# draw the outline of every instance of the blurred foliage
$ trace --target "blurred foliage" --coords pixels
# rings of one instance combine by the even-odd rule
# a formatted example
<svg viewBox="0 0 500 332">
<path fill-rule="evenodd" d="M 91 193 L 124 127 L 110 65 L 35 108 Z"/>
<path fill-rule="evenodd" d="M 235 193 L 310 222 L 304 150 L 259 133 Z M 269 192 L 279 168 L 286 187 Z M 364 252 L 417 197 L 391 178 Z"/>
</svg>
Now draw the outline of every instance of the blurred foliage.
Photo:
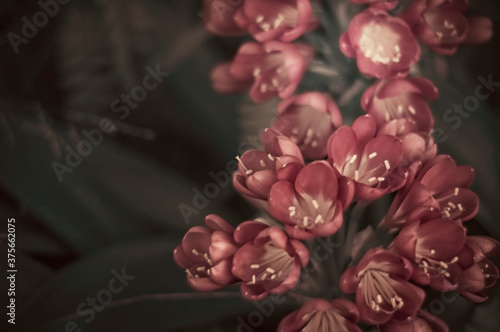
<svg viewBox="0 0 500 332">
<path fill-rule="evenodd" d="M 83 331 L 235 331 L 238 316 L 246 318 L 257 307 L 239 298 L 237 288 L 226 289 L 222 295 L 195 294 L 186 286 L 184 273 L 173 263 L 172 251 L 188 227 L 202 223 L 205 214 L 218 213 L 234 224 L 251 217 L 253 212 L 228 185 L 187 223 L 177 208 L 180 203 L 192 205 L 195 188 L 202 191 L 206 183 L 214 181 L 209 174 L 224 171 L 237 152 L 238 144 L 270 124 L 275 101 L 262 105 L 253 105 L 245 96 L 225 96 L 214 93 L 209 85 L 209 72 L 216 63 L 230 59 L 244 38 L 217 38 L 206 32 L 200 24 L 201 1 L 117 0 L 73 1 L 59 7 L 59 12 L 15 53 L 7 37 L 8 32 L 21 33 L 23 16 L 31 18 L 40 8 L 36 0 L 5 0 L 0 9 L 1 48 L 0 85 L 0 213 L 2 218 L 15 217 L 17 222 L 18 322 L 30 325 L 29 330 L 62 331 L 66 322 L 74 320 Z M 441 98 L 431 105 L 436 115 L 436 127 L 442 128 L 449 137 L 439 150 L 477 169 L 474 187 L 481 199 L 481 209 L 477 219 L 467 224 L 471 232 L 500 238 L 499 175 L 499 126 L 500 92 L 496 92 L 455 131 L 442 120 L 442 113 L 474 92 L 478 76 L 500 78 L 500 22 L 496 15 L 494 40 L 487 45 L 462 48 L 454 57 L 444 58 L 424 50 L 417 73 L 431 78 L 441 90 Z M 358 98 L 371 81 L 360 76 L 354 62 L 342 56 L 336 43 L 348 20 L 360 7 L 341 1 L 323 1 L 316 6 L 324 27 L 302 39 L 319 49 L 312 71 L 306 75 L 300 89 L 330 91 L 341 106 L 346 124 L 361 112 Z M 492 299 L 482 305 L 472 305 L 459 299 L 447 305 L 442 316 L 451 325 L 451 331 L 497 331 L 499 325 L 500 287 L 491 290 Z M 75 316 L 78 305 L 108 285 L 111 271 L 123 268 L 136 278 L 115 298 L 116 304 L 101 312 L 88 324 Z M 83 137 L 82 131 L 95 129 L 103 117 L 113 120 L 114 130 L 59 183 L 52 167 L 54 160 L 64 164 L 68 148 L 75 148 Z M 158 66 L 170 75 L 123 119 L 111 110 L 112 102 L 141 83 L 147 68 Z M 472 12 L 489 16 L 500 13 L 500 4 L 493 0 L 482 0 L 471 3 Z M 272 331 L 290 307 L 284 304 L 260 326 L 259 331 Z M 2 319 L 0 329 L 10 329 Z"/>
</svg>

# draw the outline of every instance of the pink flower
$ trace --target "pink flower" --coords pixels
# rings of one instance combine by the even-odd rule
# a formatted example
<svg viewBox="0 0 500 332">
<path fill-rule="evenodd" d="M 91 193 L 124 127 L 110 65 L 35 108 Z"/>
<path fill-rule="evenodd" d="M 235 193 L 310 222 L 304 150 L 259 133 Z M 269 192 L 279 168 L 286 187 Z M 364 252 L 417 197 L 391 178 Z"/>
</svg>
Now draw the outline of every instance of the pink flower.
<svg viewBox="0 0 500 332">
<path fill-rule="evenodd" d="M 394 172 L 400 171 L 399 165 L 403 157 L 403 149 L 401 140 L 394 136 L 384 135 L 375 137 L 376 127 L 374 118 L 368 115 L 357 118 L 351 127 L 345 126 L 340 127 L 330 138 L 328 142 L 328 155 L 335 169 L 342 175 L 351 179 L 355 182 L 355 196 L 362 200 L 374 200 L 403 186 L 406 180 L 406 174 L 404 170 L 401 175 Z"/>
<path fill-rule="evenodd" d="M 278 180 L 286 180 L 293 181 L 304 164 L 302 155 L 298 147 L 287 137 L 282 135 L 276 131 L 271 129 L 266 129 L 262 138 L 265 147 L 265 151 L 252 150 L 246 151 L 239 159 L 238 170 L 233 175 L 233 184 L 236 190 L 243 196 L 258 206 L 266 206 L 268 195 L 272 185 Z M 261 202 L 255 201 L 260 200 Z"/>
<path fill-rule="evenodd" d="M 249 31 L 256 40 L 260 42 L 265 42 L 273 40 L 279 40 L 283 42 L 291 42 L 298 38 L 302 35 L 318 27 L 318 23 L 312 12 L 311 4 L 309 0 L 275 0 L 271 1 L 265 0 L 245 0 L 244 4 L 237 12 L 235 16 L 235 20 L 240 27 Z"/>
<path fill-rule="evenodd" d="M 212 85 L 218 92 L 225 93 L 239 92 L 244 88 L 251 86 L 250 95 L 253 100 L 258 103 L 266 101 L 275 96 L 286 98 L 290 97 L 294 92 L 314 55 L 314 50 L 309 46 L 302 44 L 291 44 L 271 41 L 264 44 L 254 43 L 246 43 L 241 46 L 235 58 L 229 67 L 223 65 L 215 68 L 211 75 Z"/>
<path fill-rule="evenodd" d="M 479 16 L 467 18 L 463 14 L 468 8 L 468 1 L 462 0 L 414 0 L 407 8 L 404 13 L 401 14 L 401 18 L 405 20 L 411 28 L 416 36 L 434 52 L 446 55 L 450 55 L 455 53 L 461 43 L 468 44 L 480 44 L 488 41 L 492 35 L 492 22 L 488 18 Z"/>
<path fill-rule="evenodd" d="M 244 81 L 237 80 L 231 73 L 231 63 L 222 63 L 215 67 L 212 71 L 210 75 L 213 89 L 219 93 L 226 94 L 234 93 L 238 93 L 243 91 L 249 88 L 252 84 L 252 80 Z"/>
<path fill-rule="evenodd" d="M 325 157 L 327 153 L 326 148 L 326 144 L 328 139 L 341 124 L 342 120 L 340 112 L 332 97 L 326 94 L 315 92 L 309 92 L 283 100 L 277 107 L 279 116 L 272 127 L 287 136 L 298 145 L 303 154 L 306 159 L 320 159 Z"/>
<path fill-rule="evenodd" d="M 349 267 L 341 277 L 340 284 L 342 291 L 348 294 L 355 294 L 355 301 L 360 313 L 361 319 L 370 324 L 383 324 L 391 319 L 403 320 L 415 314 L 424 300 L 425 292 L 420 288 L 408 282 L 413 270 L 412 264 L 405 258 L 395 253 L 379 248 L 373 248 L 366 253 L 357 266 Z"/>
<path fill-rule="evenodd" d="M 470 268 L 463 272 L 458 277 L 458 283 L 459 285 L 457 291 L 463 297 L 472 302 L 479 303 L 486 301 L 488 297 L 483 291 L 483 290 L 494 286 L 499 277 L 499 269 L 488 259 L 500 255 L 500 243 L 494 239 L 484 236 L 468 236 L 466 240 L 466 246 L 472 250 L 474 257 L 474 263 Z"/>
<path fill-rule="evenodd" d="M 352 302 L 342 299 L 336 299 L 329 301 L 322 299 L 315 299 L 306 303 L 298 310 L 291 313 L 282 319 L 277 330 L 279 332 L 293 332 L 308 331 L 312 332 L 333 331 L 362 332 L 362 331 L 356 324 L 359 319 L 359 310 Z"/>
<path fill-rule="evenodd" d="M 396 195 L 389 209 L 384 222 L 387 227 L 400 227 L 419 218 L 429 211 L 440 211 L 443 218 L 466 221 L 474 217 L 478 211 L 479 200 L 476 194 L 467 189 L 472 183 L 474 176 L 474 170 L 468 166 L 457 166 L 454 160 L 449 155 L 438 155 L 419 167 L 417 163 L 410 168 L 410 175 L 406 184 Z"/>
<path fill-rule="evenodd" d="M 422 78 L 408 78 L 406 79 L 380 80 L 367 89 L 364 93 L 361 99 L 361 105 L 363 109 L 375 119 L 379 128 L 386 123 L 395 119 L 405 119 L 416 126 L 418 130 L 423 132 L 428 133 L 433 126 L 434 120 L 431 112 L 425 100 L 435 100 L 438 96 L 438 89 L 434 86 L 430 80 Z"/>
<path fill-rule="evenodd" d="M 437 146 L 434 141 L 433 137 L 429 134 L 424 132 L 418 132 L 417 126 L 405 119 L 396 119 L 388 122 L 381 127 L 376 136 L 385 135 L 391 135 L 400 138 L 402 142 L 403 152 L 403 161 L 408 165 L 416 161 L 426 162 L 436 156 L 437 152 Z"/>
<path fill-rule="evenodd" d="M 429 285 L 439 291 L 450 291 L 454 290 L 458 287 L 457 278 L 461 271 L 470 267 L 473 262 L 469 251 L 464 251 L 464 247 L 466 240 L 466 231 L 461 222 L 447 219 L 436 219 L 421 223 L 417 221 L 403 228 L 395 239 L 394 244 L 394 249 L 399 253 L 411 261 L 416 263 L 412 277 L 412 280 L 421 285 Z"/>
<path fill-rule="evenodd" d="M 406 332 L 410 331 L 417 332 L 448 332 L 449 330 L 447 324 L 436 316 L 426 311 L 422 310 L 418 310 L 417 314 L 413 316 L 409 317 L 403 321 L 391 320 L 384 324 L 378 326 L 379 332 Z"/>
<path fill-rule="evenodd" d="M 203 7 L 203 23 L 206 29 L 212 33 L 221 36 L 232 36 L 246 34 L 246 30 L 241 29 L 236 23 L 234 19 L 235 12 L 241 5 L 243 0 L 239 1 L 219 0 L 204 0 Z"/>
<path fill-rule="evenodd" d="M 370 6 L 373 8 L 377 8 L 381 9 L 390 10 L 394 9 L 397 5 L 399 1 L 397 0 L 349 0 L 352 2 L 356 4 L 365 4 Z"/>
<path fill-rule="evenodd" d="M 407 24 L 400 18 L 390 16 L 388 13 L 382 10 L 373 8 L 369 8 L 354 17 L 350 23 L 348 31 L 342 35 L 339 42 L 341 50 L 348 57 L 356 58 L 358 67 L 361 73 L 378 78 L 405 77 L 408 73 L 410 66 L 418 61 L 420 56 L 420 49 L 417 41 Z"/>
<path fill-rule="evenodd" d="M 225 287 L 238 281 L 231 273 L 231 266 L 233 255 L 237 252 L 238 247 L 233 238 L 233 227 L 220 217 L 212 214 L 205 217 L 205 222 L 208 227 L 196 226 L 191 228 L 184 237 L 181 244 L 174 251 L 174 259 L 179 266 L 186 270 L 188 284 L 192 287 L 200 291 L 210 291 Z"/>
<path fill-rule="evenodd" d="M 329 163 L 325 161 L 315 161 L 305 166 L 299 173 L 294 182 L 284 181 L 278 181 L 273 185 L 269 194 L 269 211 L 276 218 L 284 223 L 288 234 L 292 237 L 300 239 L 308 239 L 319 236 L 326 236 L 334 234 L 342 225 L 343 217 L 343 212 L 349 205 L 353 197 L 354 190 L 352 182 L 346 178 L 337 176 Z"/>
<path fill-rule="evenodd" d="M 242 280 L 241 289 L 243 297 L 249 300 L 257 300 L 263 298 L 269 293 L 282 293 L 294 287 L 298 282 L 301 266 L 305 266 L 308 262 L 309 254 L 306 248 L 300 241 L 289 238 L 280 228 L 272 227 L 256 221 L 249 221 L 241 224 L 237 227 L 234 236 L 236 242 L 243 246 L 234 254 L 232 273 Z"/>
</svg>

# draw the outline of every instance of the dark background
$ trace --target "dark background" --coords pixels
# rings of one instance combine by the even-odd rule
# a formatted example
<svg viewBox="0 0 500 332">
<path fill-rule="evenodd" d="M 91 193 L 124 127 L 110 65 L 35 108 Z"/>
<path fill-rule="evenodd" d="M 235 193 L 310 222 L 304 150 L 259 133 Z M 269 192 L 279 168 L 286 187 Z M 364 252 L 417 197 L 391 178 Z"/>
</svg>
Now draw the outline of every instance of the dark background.
<svg viewBox="0 0 500 332">
<path fill-rule="evenodd" d="M 230 185 L 224 185 L 220 192 L 186 221 L 179 211 L 179 204 L 193 205 L 194 189 L 203 191 L 207 183 L 214 182 L 210 174 L 223 172 L 237 153 L 239 144 L 256 134 L 256 129 L 268 125 L 273 103 L 255 108 L 244 95 L 231 96 L 217 95 L 210 87 L 209 72 L 216 63 L 231 58 L 244 38 L 217 38 L 204 31 L 200 17 L 201 1 L 171 0 L 133 0 L 69 1 L 31 38 L 15 52 L 7 36 L 11 32 L 21 35 L 24 17 L 31 19 L 41 8 L 36 1 L 1 1 L 0 12 L 0 196 L 1 236 L 7 233 L 6 219 L 16 217 L 16 279 L 17 331 L 64 331 L 66 323 L 72 320 L 84 331 L 234 331 L 238 325 L 237 317 L 246 317 L 258 307 L 241 299 L 236 288 L 229 289 L 226 297 L 194 296 L 185 282 L 184 272 L 173 263 L 172 252 L 190 226 L 202 224 L 205 214 L 216 213 L 235 224 L 252 217 L 253 211 L 236 194 Z M 432 104 L 437 126 L 449 137 L 440 147 L 440 153 L 450 153 L 459 163 L 472 165 L 476 170 L 474 189 L 481 198 L 481 209 L 477 219 L 466 224 L 471 232 L 500 238 L 499 205 L 499 121 L 500 94 L 497 90 L 455 130 L 441 118 L 444 111 L 474 92 L 480 75 L 500 82 L 500 4 L 494 0 L 477 0 L 471 6 L 471 12 L 489 16 L 495 23 L 494 39 L 486 45 L 463 48 L 450 58 L 435 55 L 423 48 L 420 74 L 431 78 L 440 89 L 441 98 Z M 499 331 L 500 288 L 495 286 L 487 303 L 474 306 L 459 298 L 446 304 L 439 316 L 449 323 L 452 331 Z M 52 167 L 54 160 L 64 164 L 68 147 L 76 148 L 84 130 L 95 130 L 103 118 L 110 118 L 115 126 L 81 163 L 59 181 Z M 108 286 L 112 273 L 123 268 L 136 278 L 112 299 L 120 302 L 99 313 L 88 323 L 75 315 L 78 305 Z M 122 120 L 110 109 L 113 101 L 142 83 L 147 67 L 158 66 L 170 75 Z M 345 74 L 338 86 L 330 89 L 335 98 L 359 76 L 354 63 L 340 59 Z M 273 330 L 290 307 L 286 304 L 278 306 L 257 331 Z M 358 97 L 341 107 L 346 121 L 361 113 Z M 302 89 L 324 88 L 320 80 L 305 77 Z M 4 276 L 6 258 L 0 262 L 2 281 L 0 292 L 5 297 Z M 13 330 L 1 311 L 0 329 Z M 2 258 L 7 248 L 6 237 L 0 237 Z M 320 29 L 312 38 L 325 36 Z M 7 300 L 2 297 L 2 309 Z"/>
</svg>

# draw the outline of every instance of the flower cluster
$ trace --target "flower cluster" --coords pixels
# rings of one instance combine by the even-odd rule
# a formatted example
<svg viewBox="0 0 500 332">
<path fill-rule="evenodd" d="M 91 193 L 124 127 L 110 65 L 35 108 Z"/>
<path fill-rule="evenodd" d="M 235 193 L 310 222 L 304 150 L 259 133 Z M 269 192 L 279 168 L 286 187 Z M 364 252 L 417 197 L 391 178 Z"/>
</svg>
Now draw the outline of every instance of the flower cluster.
<svg viewBox="0 0 500 332">
<path fill-rule="evenodd" d="M 292 41 L 320 26 L 309 0 L 241 0 L 233 10 L 220 13 L 217 1 L 205 0 L 204 23 L 208 30 L 222 36 L 249 34 L 257 41 L 243 44 L 232 61 L 218 66 L 211 73 L 214 89 L 223 93 L 238 92 L 250 88 L 250 96 L 257 104 L 279 96 L 277 120 L 262 133 L 263 150 L 248 150 L 238 157 L 238 167 L 232 178 L 235 189 L 250 203 L 267 215 L 267 219 L 245 221 L 234 228 L 217 215 L 206 216 L 206 227 L 196 226 L 190 229 L 174 253 L 175 260 L 186 271 L 188 283 L 197 290 L 209 291 L 240 283 L 242 296 L 249 300 L 258 300 L 270 293 L 288 293 L 294 298 L 306 299 L 301 308 L 284 317 L 277 331 L 362 331 L 357 322 L 378 326 L 379 331 L 448 331 L 447 323 L 422 309 L 427 286 L 441 292 L 454 291 L 471 302 L 481 302 L 487 299 L 485 291 L 498 280 L 498 268 L 489 260 L 500 253 L 500 243 L 491 237 L 468 235 L 463 223 L 477 216 L 480 198 L 470 189 L 475 173 L 470 166 L 458 166 L 451 156 L 440 154 L 431 134 L 435 119 L 427 102 L 438 98 L 438 88 L 425 77 L 408 77 L 410 68 L 420 60 L 419 40 L 433 51 L 444 54 L 454 53 L 460 43 L 479 43 L 487 41 L 491 35 L 491 22 L 485 18 L 463 16 L 469 2 L 445 0 L 415 0 L 397 17 L 388 12 L 398 5 L 398 0 L 350 0 L 369 7 L 351 19 L 348 29 L 340 38 L 339 47 L 344 55 L 355 58 L 360 73 L 376 79 L 361 95 L 361 107 L 367 114 L 358 117 L 349 125 L 342 123 L 341 110 L 328 92 L 310 91 L 294 94 L 315 54 L 314 47 Z M 327 262 L 341 268 L 332 289 L 342 290 L 332 297 L 327 288 L 327 299 L 292 294 L 310 258 L 309 246 L 315 238 L 333 236 L 349 249 Z M 383 197 L 392 199 L 392 203 L 372 236 L 360 236 L 359 210 Z"/>
</svg>

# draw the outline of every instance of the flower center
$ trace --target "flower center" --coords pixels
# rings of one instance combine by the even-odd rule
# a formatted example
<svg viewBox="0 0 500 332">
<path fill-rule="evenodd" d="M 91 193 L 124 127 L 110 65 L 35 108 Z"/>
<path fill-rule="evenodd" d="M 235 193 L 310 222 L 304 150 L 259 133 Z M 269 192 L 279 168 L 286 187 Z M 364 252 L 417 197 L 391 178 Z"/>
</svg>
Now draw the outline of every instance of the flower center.
<svg viewBox="0 0 500 332">
<path fill-rule="evenodd" d="M 360 39 L 359 40 L 359 47 L 365 57 L 376 63 L 388 64 L 391 62 L 399 63 L 401 59 L 402 55 L 400 47 L 398 43 L 400 40 L 400 36 L 396 33 L 388 26 L 375 22 L 371 22 L 363 27 Z"/>
<path fill-rule="evenodd" d="M 262 283 L 266 281 L 275 281 L 280 283 L 290 274 L 294 260 L 286 251 L 273 241 L 269 241 L 265 246 L 265 253 L 261 260 L 250 265 L 250 268 L 255 271 L 251 278 L 251 282 L 246 283 L 250 285 Z"/>
<path fill-rule="evenodd" d="M 363 290 L 364 298 L 366 305 L 376 312 L 392 313 L 401 308 L 404 304 L 403 300 L 394 290 L 388 282 L 388 273 L 375 270 L 368 270 L 364 272 L 363 271 L 359 285 Z"/>
<path fill-rule="evenodd" d="M 296 223 L 298 228 L 309 229 L 314 228 L 332 220 L 335 214 L 335 206 L 332 201 L 324 199 L 323 197 L 313 197 L 306 194 L 301 194 L 303 195 L 298 197 L 298 200 L 294 201 L 294 205 L 289 207 L 289 213 L 290 219 Z"/>
<path fill-rule="evenodd" d="M 201 253 L 197 250 L 196 249 L 192 249 L 192 253 L 196 256 L 200 256 L 204 258 L 206 263 L 204 264 L 198 264 L 191 267 L 185 270 L 189 277 L 196 278 L 205 278 L 210 276 L 211 274 L 211 268 L 213 264 L 212 260 L 209 255 L 208 253 Z"/>
</svg>

